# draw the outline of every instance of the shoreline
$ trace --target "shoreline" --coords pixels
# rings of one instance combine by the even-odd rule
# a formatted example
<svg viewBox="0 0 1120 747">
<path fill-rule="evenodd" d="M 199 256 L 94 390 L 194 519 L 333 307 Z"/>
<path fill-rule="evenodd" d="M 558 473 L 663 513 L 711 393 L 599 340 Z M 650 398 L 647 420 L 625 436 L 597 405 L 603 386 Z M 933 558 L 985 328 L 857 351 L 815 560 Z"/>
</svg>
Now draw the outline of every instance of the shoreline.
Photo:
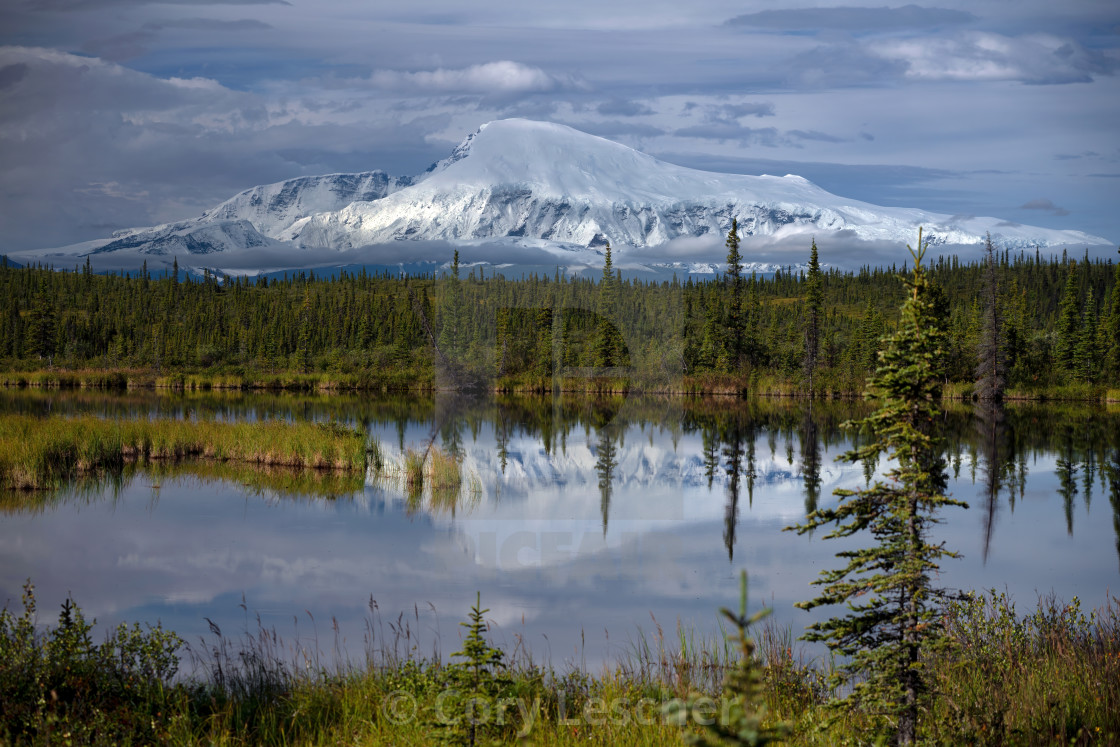
<svg viewBox="0 0 1120 747">
<path fill-rule="evenodd" d="M 619 376 L 574 376 L 561 379 L 558 387 L 545 382 L 519 383 L 501 381 L 473 389 L 441 386 L 428 379 L 412 377 L 407 385 L 400 382 L 411 374 L 404 371 L 391 376 L 373 377 L 357 374 L 314 374 L 293 372 L 248 374 L 182 372 L 165 374 L 133 369 L 101 370 L 40 370 L 0 373 L 0 388 L 8 389 L 189 392 L 200 391 L 285 392 L 322 394 L 361 393 L 433 394 L 455 392 L 474 392 L 492 395 L 548 396 L 556 393 L 595 396 L 644 396 L 766 398 L 829 401 L 859 400 L 867 398 L 867 391 L 825 388 L 811 396 L 794 382 L 769 379 L 698 376 L 684 377 L 676 384 L 649 384 Z M 1010 386 L 1003 396 L 1003 402 L 1075 402 L 1120 403 L 1120 390 L 1104 385 L 1073 384 L 1036 390 Z M 976 402 L 971 382 L 949 382 L 946 386 L 941 400 L 949 402 Z"/>
</svg>

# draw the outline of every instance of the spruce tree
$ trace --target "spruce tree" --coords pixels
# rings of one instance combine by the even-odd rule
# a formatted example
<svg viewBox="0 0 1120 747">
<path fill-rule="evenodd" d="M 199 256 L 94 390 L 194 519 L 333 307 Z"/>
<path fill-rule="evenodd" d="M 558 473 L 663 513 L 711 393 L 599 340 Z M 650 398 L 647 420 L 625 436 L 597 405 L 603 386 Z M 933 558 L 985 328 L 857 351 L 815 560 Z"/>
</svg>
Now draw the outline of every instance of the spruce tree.
<svg viewBox="0 0 1120 747">
<path fill-rule="evenodd" d="M 1097 308 L 1092 289 L 1090 286 L 1084 306 L 1077 342 L 1074 347 L 1073 358 L 1073 370 L 1075 378 L 1084 382 L 1095 382 L 1100 361 L 1100 357 L 1097 348 Z"/>
<path fill-rule="evenodd" d="M 441 297 L 439 322 L 439 332 L 437 344 L 442 353 L 457 366 L 461 365 L 464 320 L 462 292 L 460 277 L 459 251 L 455 249 L 450 273 L 440 285 Z"/>
<path fill-rule="evenodd" d="M 301 372 L 306 373 L 310 371 L 310 361 L 312 342 L 312 327 L 314 323 L 314 317 L 310 289 L 305 287 L 303 300 L 300 309 L 298 320 L 299 325 L 296 351 L 297 365 Z"/>
<path fill-rule="evenodd" d="M 725 367 L 732 371 L 736 370 L 743 352 L 745 327 L 742 306 L 742 288 L 743 284 L 742 273 L 743 268 L 739 251 L 740 241 L 737 228 L 737 219 L 734 217 L 725 244 L 728 249 L 727 262 L 727 280 L 730 287 L 730 296 L 727 320 L 727 349 L 725 357 Z"/>
<path fill-rule="evenodd" d="M 818 359 L 821 317 L 823 305 L 823 284 L 818 257 L 818 250 L 814 239 L 812 243 L 808 274 L 806 282 L 806 299 L 807 315 L 805 333 L 804 369 L 809 381 L 810 398 L 814 397 L 814 375 Z"/>
<path fill-rule="evenodd" d="M 792 733 L 791 725 L 786 722 L 774 722 L 770 717 L 766 703 L 766 676 L 756 651 L 754 639 L 750 634 L 750 627 L 770 615 L 771 609 L 765 609 L 747 616 L 747 572 L 742 570 L 740 577 L 740 602 L 738 614 L 727 608 L 721 609 L 721 613 L 737 631 L 726 636 L 726 640 L 738 649 L 735 665 L 726 667 L 722 695 L 723 707 L 718 718 L 703 718 L 704 708 L 712 699 L 697 693 L 690 694 L 687 700 L 674 699 L 663 707 L 663 713 L 671 723 L 684 727 L 694 724 L 702 730 L 685 732 L 682 736 L 685 744 L 703 747 L 730 747 L 738 745 L 758 747 L 785 740 Z"/>
<path fill-rule="evenodd" d="M 1110 381 L 1120 384 L 1120 263 L 1116 263 L 1114 281 L 1111 291 L 1111 302 L 1107 317 L 1101 323 L 1102 335 L 1105 341 L 1104 360 L 1103 366 Z"/>
<path fill-rule="evenodd" d="M 605 248 L 605 260 L 599 289 L 598 314 L 593 354 L 595 367 L 611 367 L 620 365 L 623 345 L 616 323 L 618 310 L 617 305 L 618 280 L 613 271 L 611 247 L 608 241 Z"/>
<path fill-rule="evenodd" d="M 29 335 L 28 350 L 42 359 L 54 356 L 56 344 L 56 318 L 54 306 L 48 284 L 48 278 L 44 276 L 35 295 L 33 304 L 30 309 L 28 331 Z"/>
<path fill-rule="evenodd" d="M 919 233 L 918 250 L 909 248 L 915 265 L 905 281 L 907 292 L 897 332 L 888 337 L 871 387 L 880 404 L 876 412 L 853 425 L 873 435 L 873 440 L 842 456 L 845 461 L 869 463 L 885 452 L 897 463 L 884 480 L 858 491 L 839 490 L 837 507 L 817 510 L 794 528 L 799 534 L 835 524 L 826 539 L 868 532 L 876 544 L 866 548 L 838 553 L 849 562 L 842 568 L 824 571 L 814 584 L 823 587 L 821 595 L 797 605 L 805 610 L 824 605 L 847 604 L 848 614 L 811 625 L 803 638 L 824 643 L 849 659 L 836 671 L 834 685 L 851 687 L 849 694 L 835 705 L 859 708 L 878 720 L 882 730 L 900 744 L 912 744 L 918 736 L 918 716 L 930 685 L 922 671 L 921 656 L 942 643 L 945 631 L 939 623 L 939 603 L 947 594 L 931 585 L 940 559 L 956 555 L 927 537 L 941 507 L 965 504 L 945 496 L 946 478 L 941 443 L 933 429 L 940 413 L 944 329 L 935 316 L 930 281 L 921 265 L 926 248 Z"/>
<path fill-rule="evenodd" d="M 1055 356 L 1058 367 L 1068 373 L 1074 370 L 1074 356 L 1079 336 L 1081 320 L 1080 316 L 1079 289 L 1077 277 L 1077 266 L 1075 262 L 1069 266 L 1065 288 L 1059 306 L 1059 313 Z"/>
<path fill-rule="evenodd" d="M 979 399 L 987 401 L 998 401 L 1002 399 L 1006 378 L 1006 359 L 1004 349 L 1003 320 L 1000 310 L 996 260 L 994 254 L 994 249 L 989 232 L 986 241 L 984 296 L 980 337 L 977 349 L 978 362 L 976 370 L 977 379 L 976 392 Z"/>
</svg>

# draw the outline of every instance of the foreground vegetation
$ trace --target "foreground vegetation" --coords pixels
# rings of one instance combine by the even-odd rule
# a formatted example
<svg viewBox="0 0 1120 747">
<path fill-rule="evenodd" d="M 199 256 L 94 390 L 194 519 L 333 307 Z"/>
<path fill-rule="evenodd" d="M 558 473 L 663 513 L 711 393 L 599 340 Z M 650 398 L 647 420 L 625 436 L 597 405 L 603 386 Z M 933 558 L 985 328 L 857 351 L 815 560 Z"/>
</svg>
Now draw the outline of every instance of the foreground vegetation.
<svg viewBox="0 0 1120 747">
<path fill-rule="evenodd" d="M 709 732 L 706 723 L 747 723 L 737 718 L 754 714 L 760 734 L 784 725 L 787 743 L 813 745 L 870 743 L 874 736 L 875 715 L 853 709 L 828 725 L 828 661 L 807 662 L 792 649 L 790 633 L 771 627 L 755 628 L 749 667 L 744 671 L 743 647 L 732 641 L 698 641 L 686 631 L 644 639 L 628 654 L 598 672 L 560 671 L 533 662 L 521 648 L 515 658 L 488 639 L 485 611 L 476 605 L 465 625 L 460 649 L 447 660 L 417 655 L 413 639 L 420 625 L 400 617 L 383 639 L 372 642 L 363 663 L 315 667 L 316 653 L 289 651 L 274 632 L 262 630 L 233 639 L 214 627 L 210 638 L 192 647 L 164 628 L 122 624 L 97 644 L 89 621 L 71 599 L 64 602 L 56 625 L 37 628 L 34 589 L 26 586 L 22 608 L 0 612 L 0 741 L 16 744 L 431 744 L 510 743 L 524 736 L 533 744 L 674 745 Z M 1031 614 L 1020 615 L 1007 597 L 993 592 L 947 606 L 944 631 L 951 644 L 920 662 L 925 677 L 939 693 L 921 723 L 918 740 L 946 744 L 1111 744 L 1120 739 L 1120 599 L 1087 614 L 1076 599 L 1064 604 L 1045 598 Z M 180 660 L 194 664 L 191 672 L 179 673 Z M 744 677 L 756 684 L 744 691 Z"/>
<path fill-rule="evenodd" d="M 0 488 L 11 490 L 49 490 L 78 475 L 119 468 L 126 462 L 155 462 L 198 459 L 249 464 L 262 467 L 284 467 L 364 473 L 366 462 L 366 434 L 361 430 L 332 423 L 284 422 L 280 421 L 236 422 L 177 419 L 130 419 L 112 420 L 91 416 L 41 418 L 9 414 L 0 416 Z"/>
<path fill-rule="evenodd" d="M 1076 597 L 1068 606 L 1044 601 L 1035 614 L 1020 620 L 1005 597 L 963 597 L 933 585 L 940 560 L 956 553 L 927 539 L 941 507 L 964 504 L 946 496 L 946 464 L 939 402 L 956 365 L 945 291 L 922 266 L 926 249 L 920 230 L 896 331 L 875 338 L 874 413 L 852 425 L 864 438 L 844 459 L 863 464 L 868 486 L 859 490 L 839 490 L 836 508 L 818 508 L 811 454 L 806 451 L 806 520 L 793 528 L 802 533 L 833 524 L 825 539 L 860 535 L 872 546 L 837 553 L 848 565 L 820 574 L 821 595 L 797 607 L 845 604 L 847 612 L 811 626 L 803 639 L 825 643 L 834 656 L 826 670 L 794 663 L 789 637 L 765 633 L 759 656 L 749 630 L 765 613 L 748 616 L 744 573 L 739 614 L 723 612 L 738 632 L 722 643 L 698 646 L 682 632 L 677 651 L 640 646 L 632 659 L 597 676 L 544 669 L 526 657 L 514 662 L 487 640 L 486 609 L 475 603 L 455 662 L 419 658 L 409 629 L 392 628 L 410 642 L 405 657 L 370 654 L 364 667 L 321 668 L 317 652 L 293 669 L 268 630 L 236 647 L 210 622 L 217 643 L 196 660 L 210 665 L 207 677 L 175 681 L 179 638 L 159 629 L 117 628 L 100 647 L 90 643 L 91 627 L 68 599 L 56 629 L 41 635 L 35 630 L 33 588 L 25 587 L 23 616 L 0 615 L 6 664 L 0 671 L 0 689 L 12 738 L 77 738 L 80 742 L 159 741 L 270 742 L 483 743 L 529 737 L 545 743 L 589 741 L 658 743 L 673 735 L 691 744 L 766 744 L 787 739 L 814 742 L 1092 742 L 1116 738 L 1119 611 L 1111 604 L 1085 618 Z M 754 279 L 744 284 L 734 221 L 728 237 L 728 274 L 708 291 L 702 333 L 690 334 L 687 302 L 680 334 L 641 334 L 629 346 L 621 330 L 649 326 L 648 308 L 623 306 L 622 282 L 612 271 L 610 246 L 590 315 L 554 296 L 552 305 L 506 305 L 496 309 L 494 347 L 479 343 L 477 314 L 467 314 L 457 257 L 436 309 L 409 287 L 407 298 L 435 353 L 436 380 L 453 389 L 480 387 L 495 370 L 499 381 L 550 365 L 554 387 L 559 369 L 588 366 L 582 377 L 606 392 L 639 381 L 643 386 L 673 380 L 675 363 L 737 377 L 762 362 Z M 161 440 L 66 419 L 78 432 L 49 427 L 37 449 L 18 455 L 7 470 L 14 487 L 32 488 L 57 478 L 53 473 L 95 470 L 128 457 L 166 459 L 194 453 L 216 459 L 278 463 L 285 457 L 210 434 L 206 441 Z M 982 329 L 967 364 L 975 373 L 988 498 L 997 499 L 1011 461 L 1000 454 L 1004 391 L 1020 330 L 1001 315 L 996 253 L 989 239 Z M 1100 320 L 1091 293 L 1081 309 L 1072 270 L 1060 304 L 1052 370 L 1090 386 L 1120 369 L 1120 298 L 1111 288 L 1112 310 Z M 394 472 L 410 493 L 410 505 L 449 489 L 453 511 L 464 486 L 455 447 L 433 450 L 435 430 L 425 451 L 404 449 Z M 828 325 L 822 324 L 824 285 L 814 242 L 809 269 L 801 367 L 811 397 L 828 389 Z M 607 528 L 613 455 L 611 426 L 597 424 L 604 535 Z M 728 551 L 731 558 L 741 462 L 740 433 L 730 433 Z M 295 448 L 286 457 L 303 466 L 347 468 L 346 460 Z M 41 356 L 49 337 L 48 315 L 39 308 L 29 335 Z M 29 437 L 37 421 L 12 415 L 10 446 Z M 296 361 L 306 372 L 311 347 L 303 315 Z M 360 439 L 359 459 L 366 464 L 365 431 L 331 424 L 322 428 Z M 883 453 L 897 464 L 872 485 L 876 464 Z M 1063 493 L 1073 496 L 1072 471 L 1059 465 Z M 706 465 L 718 466 L 714 444 L 704 443 Z M 384 471 L 378 444 L 370 452 L 376 472 Z M 132 692 L 141 700 L 138 720 L 129 709 Z"/>
</svg>

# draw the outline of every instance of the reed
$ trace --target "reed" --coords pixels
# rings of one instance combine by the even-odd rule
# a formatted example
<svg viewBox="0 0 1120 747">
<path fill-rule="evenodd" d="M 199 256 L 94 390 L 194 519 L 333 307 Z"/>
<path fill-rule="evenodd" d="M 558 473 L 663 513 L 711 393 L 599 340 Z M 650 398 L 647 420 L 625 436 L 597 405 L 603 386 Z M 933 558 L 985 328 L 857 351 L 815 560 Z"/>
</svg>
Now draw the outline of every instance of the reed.
<svg viewBox="0 0 1120 747">
<path fill-rule="evenodd" d="M 408 510 L 412 512 L 424 509 L 434 513 L 452 515 L 465 508 L 473 508 L 481 498 L 481 483 L 476 475 L 465 473 L 458 457 L 437 445 L 431 443 L 426 449 L 408 448 L 396 456 L 386 453 L 378 443 L 373 449 L 381 465 L 374 474 L 381 484 L 404 493 Z"/>
<path fill-rule="evenodd" d="M 422 492 L 424 481 L 425 453 L 410 448 L 406 450 L 403 458 L 404 462 L 403 470 L 405 486 L 411 492 Z"/>
<path fill-rule="evenodd" d="M 0 487 L 18 490 L 50 489 L 79 474 L 119 467 L 127 461 L 155 462 L 169 460 L 202 459 L 277 467 L 348 471 L 363 471 L 366 460 L 365 433 L 336 423 L 323 424 L 279 421 L 235 422 L 164 419 L 111 420 L 90 416 L 36 418 L 24 415 L 4 415 L 0 417 Z"/>
</svg>

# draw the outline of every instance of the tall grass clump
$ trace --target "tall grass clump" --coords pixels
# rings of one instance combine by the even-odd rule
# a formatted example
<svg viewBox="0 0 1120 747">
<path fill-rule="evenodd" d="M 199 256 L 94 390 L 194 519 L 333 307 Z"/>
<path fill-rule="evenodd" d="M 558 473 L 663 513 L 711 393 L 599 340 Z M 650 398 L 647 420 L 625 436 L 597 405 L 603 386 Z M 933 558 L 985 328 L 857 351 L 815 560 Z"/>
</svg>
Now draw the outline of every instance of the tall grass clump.
<svg viewBox="0 0 1120 747">
<path fill-rule="evenodd" d="M 410 495 L 421 493 L 423 489 L 426 459 L 424 453 L 410 448 L 405 451 L 403 458 L 403 469 L 405 485 Z"/>
<path fill-rule="evenodd" d="M 437 513 L 453 514 L 465 506 L 473 506 L 481 496 L 481 484 L 475 474 L 465 474 L 459 457 L 435 444 L 430 444 L 426 449 L 406 448 L 396 457 L 388 455 L 377 445 L 377 456 L 381 461 L 382 466 L 376 473 L 382 484 L 403 491 L 409 511 L 415 511 L 423 507 Z"/>
<path fill-rule="evenodd" d="M 79 474 L 118 467 L 125 461 L 151 462 L 164 460 L 207 459 L 270 466 L 350 471 L 364 470 L 366 457 L 364 432 L 340 424 L 273 421 L 243 422 L 197 421 L 169 419 L 111 420 L 90 416 L 36 418 L 24 415 L 4 415 L 0 417 L 0 488 L 23 490 L 50 489 Z"/>
<path fill-rule="evenodd" d="M 433 490 L 445 490 L 449 488 L 458 488 L 462 480 L 462 472 L 459 460 L 454 457 L 451 453 L 443 449 L 433 449 L 430 455 L 430 464 L 428 472 L 430 484 Z"/>
</svg>

